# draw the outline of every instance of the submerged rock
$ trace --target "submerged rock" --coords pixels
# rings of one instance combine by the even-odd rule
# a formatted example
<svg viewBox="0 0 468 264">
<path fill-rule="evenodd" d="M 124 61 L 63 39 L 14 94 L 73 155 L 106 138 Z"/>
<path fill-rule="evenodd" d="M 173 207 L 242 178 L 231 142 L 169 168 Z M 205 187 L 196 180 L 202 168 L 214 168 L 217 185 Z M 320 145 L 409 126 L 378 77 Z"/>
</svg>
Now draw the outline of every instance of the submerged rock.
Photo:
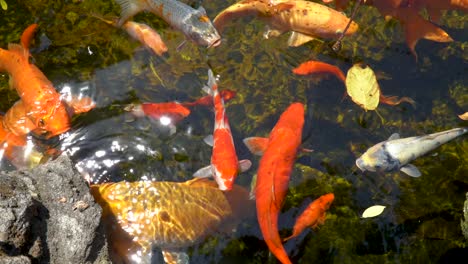
<svg viewBox="0 0 468 264">
<path fill-rule="evenodd" d="M 108 252 L 103 228 L 100 224 L 101 209 L 90 194 L 89 189 L 82 177 L 73 167 L 69 158 L 63 155 L 55 160 L 39 166 L 29 171 L 24 170 L 9 172 L 0 172 L 0 263 L 109 263 Z"/>
</svg>

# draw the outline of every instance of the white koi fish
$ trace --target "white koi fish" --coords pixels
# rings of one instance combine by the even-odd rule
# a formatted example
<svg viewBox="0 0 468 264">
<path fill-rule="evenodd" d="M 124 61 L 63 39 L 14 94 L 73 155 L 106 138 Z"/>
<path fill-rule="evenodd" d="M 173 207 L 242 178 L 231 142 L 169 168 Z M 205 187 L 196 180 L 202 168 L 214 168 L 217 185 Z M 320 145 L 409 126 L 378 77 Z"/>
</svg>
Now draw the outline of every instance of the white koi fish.
<svg viewBox="0 0 468 264">
<path fill-rule="evenodd" d="M 399 133 L 392 134 L 388 140 L 379 143 L 368 149 L 361 157 L 356 160 L 356 164 L 362 171 L 385 172 L 400 170 L 410 176 L 415 177 L 421 176 L 421 172 L 413 165 L 408 163 L 417 158 L 458 137 L 468 132 L 468 128 L 455 128 L 450 130 L 440 132 L 422 136 L 403 138 L 399 139 Z"/>
</svg>

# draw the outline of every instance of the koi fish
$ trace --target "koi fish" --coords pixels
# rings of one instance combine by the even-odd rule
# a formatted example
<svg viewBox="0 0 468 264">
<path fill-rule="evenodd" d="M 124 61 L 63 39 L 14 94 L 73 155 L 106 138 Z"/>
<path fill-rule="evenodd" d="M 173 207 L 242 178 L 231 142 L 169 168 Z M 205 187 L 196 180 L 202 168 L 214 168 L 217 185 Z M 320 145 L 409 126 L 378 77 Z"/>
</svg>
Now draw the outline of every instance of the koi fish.
<svg viewBox="0 0 468 264">
<path fill-rule="evenodd" d="M 166 45 L 163 41 L 160 35 L 152 28 L 145 24 L 131 21 L 127 21 L 120 26 L 132 37 L 142 43 L 146 47 L 153 51 L 156 55 L 162 56 L 168 49 Z M 105 19 L 101 16 L 94 14 L 91 15 L 101 20 L 110 25 L 117 27 L 118 19 L 110 20 Z"/>
<path fill-rule="evenodd" d="M 244 160 L 238 161 L 236 152 L 228 120 L 225 111 L 223 98 L 220 95 L 216 81 L 212 71 L 208 70 L 208 84 L 204 89 L 212 96 L 215 113 L 215 118 L 214 133 L 212 137 L 205 138 L 205 141 L 213 147 L 211 159 L 211 165 L 200 169 L 194 173 L 194 177 L 206 177 L 213 176 L 218 184 L 221 191 L 222 190 L 231 190 L 238 173 L 248 170 L 251 166 L 251 162 L 248 160 Z"/>
<path fill-rule="evenodd" d="M 300 103 L 293 103 L 282 114 L 267 140 L 267 148 L 261 146 L 257 148 L 250 145 L 256 140 L 244 140 L 244 143 L 251 149 L 257 149 L 264 152 L 260 162 L 257 174 L 257 182 L 255 188 L 257 215 L 258 222 L 265 241 L 270 251 L 284 264 L 289 264 L 291 262 L 282 244 L 278 231 L 278 216 L 284 201 L 288 188 L 289 180 L 292 169 L 302 137 L 302 130 L 304 122 L 304 106 Z M 264 144 L 267 139 L 261 139 L 257 142 Z"/>
<path fill-rule="evenodd" d="M 185 249 L 200 242 L 209 235 L 232 230 L 240 221 L 251 215 L 254 204 L 248 200 L 248 191 L 242 187 L 235 185 L 229 193 L 219 190 L 216 183 L 207 179 L 194 179 L 186 182 L 156 182 L 146 181 L 107 183 L 96 185 L 91 185 L 91 192 L 95 199 L 103 208 L 103 219 L 108 222 L 107 226 L 111 244 L 119 256 L 127 261 L 150 263 L 152 246 L 161 248 L 166 263 L 189 263 L 189 258 Z M 186 261 L 184 262 L 172 262 L 177 259 Z"/>
<path fill-rule="evenodd" d="M 126 111 L 133 112 L 131 113 L 138 117 L 148 116 L 155 119 L 169 118 L 171 123 L 176 123 L 182 120 L 189 115 L 191 111 L 180 103 L 176 102 L 166 102 L 162 103 L 153 103 L 131 104 L 124 108 Z"/>
<path fill-rule="evenodd" d="M 292 235 L 284 239 L 283 241 L 286 241 L 297 236 L 307 227 L 316 228 L 320 224 L 324 224 L 326 217 L 326 212 L 329 208 L 334 199 L 334 193 L 329 193 L 319 197 L 319 198 L 315 200 L 304 210 L 302 214 L 298 217 L 294 226 Z"/>
<path fill-rule="evenodd" d="M 333 74 L 344 83 L 345 83 L 346 78 L 343 72 L 336 66 L 326 63 L 319 61 L 314 61 L 310 60 L 312 61 L 308 61 L 301 64 L 297 67 L 292 70 L 294 74 L 301 75 L 305 75 L 317 73 L 329 73 Z"/>
<path fill-rule="evenodd" d="M 191 107 L 199 105 L 207 107 L 213 107 L 213 99 L 211 95 L 207 95 L 200 98 L 193 102 L 187 102 L 181 103 L 182 105 L 187 107 Z M 225 90 L 220 91 L 220 95 L 223 99 L 224 103 L 228 102 L 229 101 L 235 97 L 236 93 L 234 90 L 225 89 Z"/>
<path fill-rule="evenodd" d="M 139 12 L 144 10 L 149 11 L 157 15 L 166 21 L 169 25 L 183 33 L 187 39 L 201 46 L 214 47 L 218 46 L 221 42 L 220 36 L 208 17 L 204 8 L 202 7 L 195 9 L 183 3 L 176 0 L 115 0 L 121 7 L 121 17 L 116 26 L 121 26 L 130 18 Z"/>
<path fill-rule="evenodd" d="M 326 38 L 335 39 L 339 38 L 349 21 L 347 17 L 341 13 L 324 5 L 308 1 L 293 0 L 275 1 L 272 4 L 267 1 L 257 0 L 244 0 L 230 6 L 217 15 L 213 21 L 216 29 L 221 33 L 229 21 L 241 17 L 254 15 L 265 21 L 267 28 L 264 34 L 265 38 L 275 37 L 287 32 L 293 31 L 288 41 L 288 46 L 299 46 L 315 38 Z M 344 35 L 352 35 L 357 31 L 358 25 L 352 21 L 349 28 Z"/>
<path fill-rule="evenodd" d="M 382 172 L 388 172 L 400 170 L 410 176 L 415 177 L 421 176 L 421 172 L 414 165 L 410 164 L 411 161 L 435 149 L 445 143 L 467 133 L 468 132 L 468 128 L 455 128 L 450 130 L 440 132 L 422 136 L 403 138 L 400 139 L 399 133 L 392 134 L 388 140 L 379 143 L 368 149 L 361 157 L 356 160 L 357 167 L 363 171 Z"/>
<path fill-rule="evenodd" d="M 9 73 L 10 77 L 10 85 L 17 90 L 21 100 L 6 112 L 3 127 L 18 137 L 32 131 L 38 134 L 46 134 L 49 138 L 60 134 L 66 131 L 70 128 L 70 119 L 69 106 L 61 100 L 61 96 L 55 89 L 52 84 L 42 72 L 34 65 L 29 62 L 29 44 L 37 27 L 37 24 L 31 24 L 23 33 L 21 37 L 21 45 L 9 43 L 8 50 L 0 49 L 0 71 L 5 71 Z M 87 109 L 71 109 L 77 112 L 91 109 L 95 104 L 91 104 Z M 77 100 L 83 100 L 89 104 L 90 98 L 74 98 Z M 71 105 L 84 105 L 79 102 L 72 102 Z"/>
</svg>

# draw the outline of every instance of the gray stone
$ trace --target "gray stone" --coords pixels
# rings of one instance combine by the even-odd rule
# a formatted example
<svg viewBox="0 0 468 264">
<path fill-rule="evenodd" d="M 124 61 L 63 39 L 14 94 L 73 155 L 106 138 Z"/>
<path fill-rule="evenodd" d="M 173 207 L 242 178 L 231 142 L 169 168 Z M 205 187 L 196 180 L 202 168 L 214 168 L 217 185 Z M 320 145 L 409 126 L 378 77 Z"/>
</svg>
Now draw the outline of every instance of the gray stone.
<svg viewBox="0 0 468 264">
<path fill-rule="evenodd" d="M 95 203 L 83 178 L 74 168 L 68 157 L 63 155 L 54 160 L 30 170 L 14 171 L 7 174 L 0 172 L 0 263 L 29 263 L 33 260 L 38 263 L 109 263 L 108 252 L 104 230 L 101 224 L 101 207 Z M 3 262 L 20 255 L 29 256 L 25 258 L 30 262 Z M 1 251 L 9 257 L 2 256 Z"/>
</svg>

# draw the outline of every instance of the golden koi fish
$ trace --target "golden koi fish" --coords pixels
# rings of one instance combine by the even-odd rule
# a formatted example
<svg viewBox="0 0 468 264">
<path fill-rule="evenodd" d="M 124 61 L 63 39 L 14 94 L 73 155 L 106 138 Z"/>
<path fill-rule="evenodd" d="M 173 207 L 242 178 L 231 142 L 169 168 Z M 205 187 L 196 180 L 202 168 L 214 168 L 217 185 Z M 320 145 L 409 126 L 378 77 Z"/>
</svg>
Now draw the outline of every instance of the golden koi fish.
<svg viewBox="0 0 468 264">
<path fill-rule="evenodd" d="M 253 202 L 248 200 L 248 191 L 239 186 L 235 186 L 230 192 L 222 192 L 214 181 L 203 179 L 195 179 L 185 182 L 153 182 L 147 181 L 108 183 L 91 186 L 91 192 L 97 201 L 103 208 L 103 215 L 107 220 L 112 221 L 114 225 L 108 225 L 110 241 L 117 254 L 128 261 L 149 261 L 151 257 L 151 246 L 161 247 L 166 263 L 188 263 L 188 256 L 185 252 L 186 248 L 194 245 L 206 237 L 222 230 L 231 230 L 239 221 L 253 211 Z"/>
</svg>

